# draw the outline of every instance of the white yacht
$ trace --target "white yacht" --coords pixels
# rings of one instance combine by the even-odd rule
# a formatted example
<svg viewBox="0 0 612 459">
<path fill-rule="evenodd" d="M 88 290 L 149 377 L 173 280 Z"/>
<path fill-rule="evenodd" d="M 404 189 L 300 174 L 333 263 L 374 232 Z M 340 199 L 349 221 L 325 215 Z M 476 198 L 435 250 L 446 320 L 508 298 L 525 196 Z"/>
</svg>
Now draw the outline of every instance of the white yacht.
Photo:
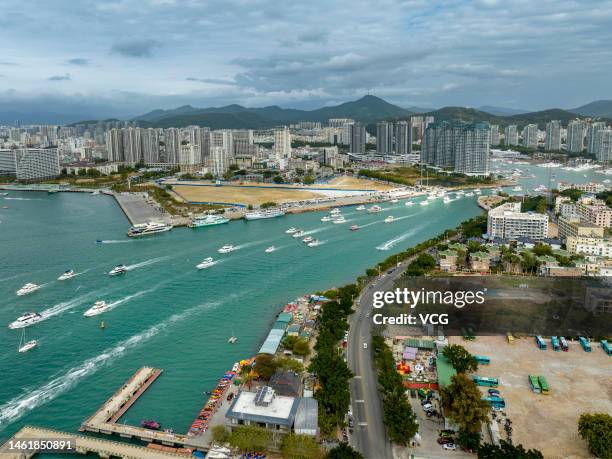
<svg viewBox="0 0 612 459">
<path fill-rule="evenodd" d="M 474 193 L 473 192 L 469 192 L 464 195 L 467 197 L 473 197 L 474 195 Z"/>
<path fill-rule="evenodd" d="M 315 239 L 313 240 L 307 244 L 309 248 L 310 247 L 316 247 L 320 245 L 321 244 L 319 240 Z"/>
<path fill-rule="evenodd" d="M 343 217 L 341 216 L 333 220 L 333 224 L 342 224 L 346 222 L 346 219 Z"/>
<path fill-rule="evenodd" d="M 364 205 L 360 205 L 356 207 L 355 210 L 358 211 L 362 211 L 366 209 Z"/>
<path fill-rule="evenodd" d="M 236 248 L 236 247 L 230 244 L 226 245 L 225 245 L 219 249 L 218 250 L 219 253 L 229 253 L 237 249 Z"/>
<path fill-rule="evenodd" d="M 10 329 L 14 329 L 23 328 L 34 324 L 42 320 L 42 316 L 35 312 L 28 312 L 18 318 L 13 322 L 9 326 Z"/>
<path fill-rule="evenodd" d="M 328 216 L 325 216 L 320 219 L 321 222 L 328 222 L 332 220 L 332 217 Z"/>
<path fill-rule="evenodd" d="M 40 287 L 39 285 L 32 283 L 27 283 L 15 292 L 18 296 L 22 296 L 33 292 L 39 289 Z"/>
<path fill-rule="evenodd" d="M 37 340 L 33 340 L 26 342 L 25 339 L 25 327 L 22 331 L 22 335 L 21 336 L 19 345 L 18 350 L 19 353 L 24 353 L 30 350 L 38 345 L 38 344 Z"/>
<path fill-rule="evenodd" d="M 68 270 L 58 277 L 58 280 L 60 280 L 60 281 L 69 279 L 77 275 L 76 274 L 73 270 Z"/>
<path fill-rule="evenodd" d="M 271 253 L 275 251 L 276 250 L 275 246 L 271 246 L 265 249 L 265 253 Z"/>
<path fill-rule="evenodd" d="M 424 200 L 419 203 L 422 207 L 423 206 L 429 205 L 429 201 L 428 200 Z"/>
<path fill-rule="evenodd" d="M 407 201 L 405 204 L 405 206 L 409 207 L 410 206 L 414 205 L 414 202 L 410 201 Z"/>
<path fill-rule="evenodd" d="M 302 241 L 302 242 L 307 243 L 309 243 L 314 240 L 314 238 L 310 236 L 306 236 Z"/>
<path fill-rule="evenodd" d="M 128 231 L 127 235 L 130 237 L 138 237 L 156 234 L 164 232 L 169 231 L 174 227 L 170 224 L 159 222 L 148 222 L 150 223 L 138 224 L 131 227 Z"/>
<path fill-rule="evenodd" d="M 109 276 L 115 276 L 126 273 L 127 272 L 127 268 L 125 265 L 121 264 L 119 265 L 118 265 L 110 271 L 108 273 Z"/>
<path fill-rule="evenodd" d="M 227 218 L 217 215 L 206 215 L 204 216 L 198 216 L 193 218 L 190 222 L 188 226 L 192 228 L 196 228 L 200 227 L 218 225 L 228 223 L 230 220 Z"/>
<path fill-rule="evenodd" d="M 340 214 L 341 212 L 341 210 L 339 208 L 335 208 L 331 210 L 330 213 L 332 215 L 336 214 Z"/>
<path fill-rule="evenodd" d="M 394 218 L 394 217 L 390 215 L 391 216 L 389 216 L 384 219 L 384 223 L 393 223 L 395 219 Z"/>
<path fill-rule="evenodd" d="M 272 218 L 277 217 L 284 216 L 285 212 L 279 209 L 265 209 L 261 210 L 252 212 L 248 212 L 244 215 L 246 220 L 252 220 Z"/>
<path fill-rule="evenodd" d="M 512 188 L 513 193 L 514 192 L 518 192 L 522 191 L 522 187 L 520 186 L 516 186 Z"/>
<path fill-rule="evenodd" d="M 382 211 L 382 208 L 378 205 L 373 205 L 366 211 L 369 213 L 376 213 Z"/>
<path fill-rule="evenodd" d="M 103 313 L 108 311 L 111 307 L 111 306 L 101 299 L 100 301 L 96 301 L 93 306 L 86 311 L 83 315 L 86 317 L 92 317 Z"/>
<path fill-rule="evenodd" d="M 299 230 L 293 234 L 292 237 L 295 238 L 299 238 L 303 236 L 304 236 L 305 232 L 303 230 Z"/>
<path fill-rule="evenodd" d="M 288 229 L 284 232 L 287 234 L 292 234 L 298 231 L 298 229 L 294 227 L 292 227 Z"/>
<path fill-rule="evenodd" d="M 204 269 L 209 267 L 213 265 L 214 263 L 214 259 L 211 257 L 206 257 L 202 262 L 197 265 L 196 266 L 197 269 Z"/>
<path fill-rule="evenodd" d="M 479 195 L 481 194 L 481 190 L 478 188 L 474 190 L 474 193 L 478 195 Z"/>
</svg>

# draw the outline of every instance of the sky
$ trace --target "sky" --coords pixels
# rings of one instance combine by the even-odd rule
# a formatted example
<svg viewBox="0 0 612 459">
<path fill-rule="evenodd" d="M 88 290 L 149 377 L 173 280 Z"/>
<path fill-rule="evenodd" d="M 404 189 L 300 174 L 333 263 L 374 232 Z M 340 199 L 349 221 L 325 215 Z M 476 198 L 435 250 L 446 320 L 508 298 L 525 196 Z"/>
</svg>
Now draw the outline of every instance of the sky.
<svg viewBox="0 0 612 459">
<path fill-rule="evenodd" d="M 226 0 L 1 0 L 0 27 L 0 110 L 40 111 L 98 117 L 110 116 L 129 117 L 157 108 L 172 108 L 186 104 L 201 107 L 238 103 L 249 107 L 272 105 L 310 109 L 357 99 L 368 92 L 403 107 L 479 106 L 490 105 L 529 110 L 576 107 L 597 99 L 612 99 L 612 0 L 454 0 L 310 1 Z"/>
</svg>

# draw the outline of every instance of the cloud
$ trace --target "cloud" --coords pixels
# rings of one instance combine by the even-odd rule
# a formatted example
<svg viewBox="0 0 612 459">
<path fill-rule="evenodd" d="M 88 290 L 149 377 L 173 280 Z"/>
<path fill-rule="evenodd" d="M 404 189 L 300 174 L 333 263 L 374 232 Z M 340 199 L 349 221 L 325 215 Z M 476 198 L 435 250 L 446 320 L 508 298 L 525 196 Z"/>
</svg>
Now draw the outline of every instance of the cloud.
<svg viewBox="0 0 612 459">
<path fill-rule="evenodd" d="M 188 77 L 187 76 L 186 81 L 195 82 L 206 83 L 216 85 L 235 85 L 236 81 L 232 79 L 214 78 L 204 78 Z"/>
<path fill-rule="evenodd" d="M 90 64 L 90 60 L 85 58 L 73 58 L 66 61 L 66 64 L 71 65 L 81 66 L 85 66 Z"/>
<path fill-rule="evenodd" d="M 0 65 L 5 66 L 17 66 L 18 64 L 14 62 L 8 61 L 0 61 Z"/>
<path fill-rule="evenodd" d="M 54 75 L 48 78 L 48 81 L 60 81 L 71 80 L 72 78 L 71 74 L 67 73 L 66 73 L 62 75 Z"/>
<path fill-rule="evenodd" d="M 130 40 L 119 42 L 113 45 L 110 52 L 127 57 L 131 57 L 142 58 L 151 57 L 153 49 L 161 46 L 161 43 L 156 40 L 150 39 L 133 39 L 135 40 Z"/>
</svg>

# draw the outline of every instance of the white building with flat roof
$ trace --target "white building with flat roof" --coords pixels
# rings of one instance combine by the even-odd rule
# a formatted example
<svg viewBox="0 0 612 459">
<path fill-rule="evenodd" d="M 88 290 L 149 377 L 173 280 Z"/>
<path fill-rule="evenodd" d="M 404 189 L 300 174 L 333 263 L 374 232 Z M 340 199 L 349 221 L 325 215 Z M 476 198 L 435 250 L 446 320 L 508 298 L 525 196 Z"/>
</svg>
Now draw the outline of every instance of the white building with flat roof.
<svg viewBox="0 0 612 459">
<path fill-rule="evenodd" d="M 519 238 L 540 239 L 546 238 L 548 233 L 548 215 L 531 212 L 521 212 L 521 203 L 507 203 L 491 209 L 488 213 L 487 228 L 487 233 L 489 238 L 515 239 Z"/>
<path fill-rule="evenodd" d="M 241 391 L 237 394 L 226 414 L 229 428 L 240 425 L 255 425 L 283 433 L 287 433 L 291 431 L 298 408 L 300 398 L 277 395 L 271 387 L 267 386 L 263 386 L 258 388 L 257 392 Z"/>
</svg>

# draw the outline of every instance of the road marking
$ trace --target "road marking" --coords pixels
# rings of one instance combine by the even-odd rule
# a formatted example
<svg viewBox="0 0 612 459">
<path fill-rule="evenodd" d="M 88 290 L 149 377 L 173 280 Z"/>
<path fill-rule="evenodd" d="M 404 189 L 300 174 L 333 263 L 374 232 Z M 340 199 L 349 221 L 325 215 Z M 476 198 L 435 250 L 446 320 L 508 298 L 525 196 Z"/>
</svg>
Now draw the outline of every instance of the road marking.
<svg viewBox="0 0 612 459">
<path fill-rule="evenodd" d="M 365 401 L 363 400 L 356 400 L 355 403 L 365 403 Z"/>
</svg>

